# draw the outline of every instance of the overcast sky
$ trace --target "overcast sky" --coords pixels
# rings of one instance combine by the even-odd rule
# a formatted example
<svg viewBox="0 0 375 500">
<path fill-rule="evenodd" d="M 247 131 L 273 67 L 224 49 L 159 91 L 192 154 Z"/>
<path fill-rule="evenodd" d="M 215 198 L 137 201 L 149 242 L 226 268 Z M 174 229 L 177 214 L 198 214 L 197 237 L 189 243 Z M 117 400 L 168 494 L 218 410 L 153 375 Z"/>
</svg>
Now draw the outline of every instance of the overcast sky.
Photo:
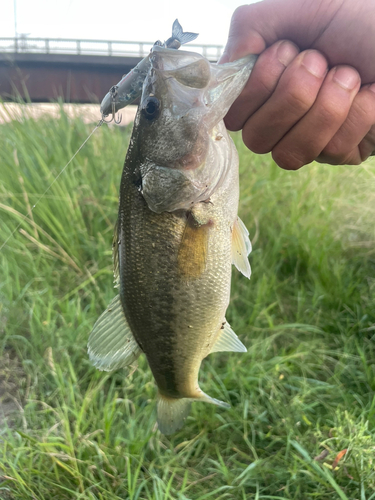
<svg viewBox="0 0 375 500">
<path fill-rule="evenodd" d="M 236 0 L 111 0 L 99 3 L 92 0 L 1 0 L 0 37 L 13 37 L 15 33 L 15 11 L 16 13 L 16 29 L 18 34 L 27 34 L 31 37 L 62 38 L 80 38 L 131 41 L 148 41 L 153 42 L 158 39 L 164 40 L 170 37 L 172 24 L 175 18 L 178 18 L 184 30 L 201 34 L 195 43 L 225 45 L 231 16 L 236 7 L 246 2 Z"/>
</svg>

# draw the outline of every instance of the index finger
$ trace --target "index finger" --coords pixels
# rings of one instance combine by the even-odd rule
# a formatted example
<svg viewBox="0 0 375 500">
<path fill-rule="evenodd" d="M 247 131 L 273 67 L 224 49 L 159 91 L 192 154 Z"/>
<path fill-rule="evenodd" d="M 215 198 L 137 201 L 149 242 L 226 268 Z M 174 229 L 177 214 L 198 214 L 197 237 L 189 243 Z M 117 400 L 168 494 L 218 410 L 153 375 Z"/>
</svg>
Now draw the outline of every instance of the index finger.
<svg viewBox="0 0 375 500">
<path fill-rule="evenodd" d="M 262 106 L 273 93 L 278 83 L 281 76 L 286 68 L 294 59 L 298 55 L 299 51 L 298 47 L 290 41 L 282 40 L 274 44 L 261 53 L 253 69 L 249 79 L 245 87 L 240 95 L 232 105 L 225 119 L 225 123 L 228 129 L 233 131 L 242 129 L 244 124 L 250 116 Z"/>
</svg>

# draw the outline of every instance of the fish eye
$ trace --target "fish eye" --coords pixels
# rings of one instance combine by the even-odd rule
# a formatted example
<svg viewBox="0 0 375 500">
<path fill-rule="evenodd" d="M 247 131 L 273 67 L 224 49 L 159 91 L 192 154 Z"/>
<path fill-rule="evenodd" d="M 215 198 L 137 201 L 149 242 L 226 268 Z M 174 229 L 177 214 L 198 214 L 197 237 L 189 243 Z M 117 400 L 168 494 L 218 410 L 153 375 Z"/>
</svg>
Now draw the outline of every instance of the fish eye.
<svg viewBox="0 0 375 500">
<path fill-rule="evenodd" d="M 160 107 L 160 103 L 158 99 L 155 97 L 149 97 L 145 102 L 145 103 L 142 109 L 143 114 L 146 119 L 151 120 L 155 119 L 158 115 Z"/>
</svg>

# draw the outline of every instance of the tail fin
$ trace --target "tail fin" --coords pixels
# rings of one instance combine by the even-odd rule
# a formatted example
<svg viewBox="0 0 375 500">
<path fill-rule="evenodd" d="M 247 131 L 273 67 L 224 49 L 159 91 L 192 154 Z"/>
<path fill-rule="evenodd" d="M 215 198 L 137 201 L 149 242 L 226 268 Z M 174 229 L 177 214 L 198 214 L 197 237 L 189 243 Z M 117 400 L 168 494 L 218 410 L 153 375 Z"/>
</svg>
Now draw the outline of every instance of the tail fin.
<svg viewBox="0 0 375 500">
<path fill-rule="evenodd" d="M 176 19 L 173 24 L 172 29 L 172 38 L 174 38 L 178 40 L 181 44 L 182 45 L 194 40 L 198 37 L 198 33 L 187 32 L 183 32 L 182 26 L 180 24 L 178 20 L 179 19 Z"/>
<path fill-rule="evenodd" d="M 157 410 L 157 421 L 160 432 L 167 435 L 172 434 L 181 428 L 189 414 L 192 400 L 188 398 L 170 398 L 158 393 Z"/>
<path fill-rule="evenodd" d="M 183 426 L 186 419 L 189 414 L 192 401 L 200 401 L 216 405 L 225 408 L 230 408 L 229 404 L 213 398 L 202 392 L 200 396 L 196 398 L 173 398 L 167 397 L 159 393 L 158 395 L 157 408 L 157 421 L 160 432 L 167 435 L 172 434 L 178 430 Z"/>
</svg>

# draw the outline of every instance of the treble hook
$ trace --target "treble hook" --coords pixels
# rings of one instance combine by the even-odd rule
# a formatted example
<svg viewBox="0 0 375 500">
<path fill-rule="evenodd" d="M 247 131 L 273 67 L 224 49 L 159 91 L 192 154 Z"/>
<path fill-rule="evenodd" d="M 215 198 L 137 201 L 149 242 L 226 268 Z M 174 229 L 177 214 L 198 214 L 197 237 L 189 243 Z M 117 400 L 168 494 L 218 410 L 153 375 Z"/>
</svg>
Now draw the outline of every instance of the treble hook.
<svg viewBox="0 0 375 500">
<path fill-rule="evenodd" d="M 123 115 L 119 114 L 117 120 L 116 117 L 116 112 L 115 108 L 116 104 L 116 97 L 118 93 L 118 86 L 114 84 L 109 91 L 109 92 L 111 96 L 112 117 L 110 120 L 106 120 L 107 115 L 102 114 L 102 118 L 103 122 L 108 124 L 112 122 L 112 121 L 116 124 L 120 124 L 122 120 L 122 116 Z"/>
</svg>

